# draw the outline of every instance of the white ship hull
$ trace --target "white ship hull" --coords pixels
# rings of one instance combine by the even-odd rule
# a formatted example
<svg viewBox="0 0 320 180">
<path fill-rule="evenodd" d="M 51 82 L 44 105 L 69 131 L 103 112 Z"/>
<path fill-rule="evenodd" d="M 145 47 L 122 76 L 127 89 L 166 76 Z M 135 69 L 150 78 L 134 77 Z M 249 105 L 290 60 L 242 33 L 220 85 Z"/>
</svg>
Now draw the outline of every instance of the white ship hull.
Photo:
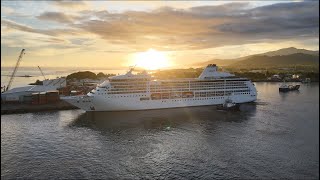
<svg viewBox="0 0 320 180">
<path fill-rule="evenodd" d="M 61 98 L 69 103 L 86 111 L 121 111 L 136 110 L 159 109 L 198 106 L 217 105 L 224 104 L 227 99 L 239 104 L 255 101 L 257 96 L 256 89 L 251 81 L 245 78 L 238 78 L 231 74 L 223 72 L 218 72 L 216 65 L 210 64 L 203 71 L 199 78 L 187 79 L 159 80 L 152 80 L 148 74 L 133 75 L 130 70 L 127 74 L 112 77 L 108 80 L 99 85 L 85 96 L 74 96 Z"/>
<path fill-rule="evenodd" d="M 65 97 L 62 99 L 77 107 L 86 111 L 117 111 L 140 110 L 158 109 L 173 108 L 184 107 L 201 106 L 216 105 L 223 104 L 227 98 L 232 99 L 233 102 L 238 103 L 243 103 L 252 102 L 256 100 L 256 95 L 247 95 L 222 96 L 218 97 L 206 97 L 190 98 L 176 99 L 172 99 L 152 100 L 140 101 L 140 97 L 135 97 L 111 98 L 83 96 L 75 96 Z"/>
</svg>

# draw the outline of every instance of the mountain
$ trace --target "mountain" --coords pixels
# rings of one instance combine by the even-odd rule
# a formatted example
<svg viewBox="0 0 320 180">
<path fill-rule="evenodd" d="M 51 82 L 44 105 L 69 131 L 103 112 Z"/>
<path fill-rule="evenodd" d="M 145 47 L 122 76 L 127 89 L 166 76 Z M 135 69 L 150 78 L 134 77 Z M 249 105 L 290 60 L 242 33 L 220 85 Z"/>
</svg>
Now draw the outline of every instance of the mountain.
<svg viewBox="0 0 320 180">
<path fill-rule="evenodd" d="M 285 48 L 274 51 L 272 51 L 261 54 L 260 55 L 272 56 L 276 56 L 287 55 L 299 53 L 313 55 L 318 55 L 319 57 L 319 51 L 315 51 L 303 49 L 298 49 L 294 47 L 288 47 L 290 48 Z"/>
<path fill-rule="evenodd" d="M 192 65 L 199 67 L 203 67 L 209 64 L 217 64 L 218 66 L 222 66 L 235 67 L 240 66 L 243 68 L 249 67 L 260 68 L 264 66 L 273 67 L 277 67 L 281 66 L 283 67 L 287 67 L 291 65 L 315 65 L 319 64 L 318 57 L 319 59 L 319 51 L 315 51 L 303 49 L 299 49 L 292 47 L 288 47 L 290 48 L 285 48 L 260 54 L 251 55 L 234 59 L 215 59 L 207 61 L 194 64 Z"/>
<path fill-rule="evenodd" d="M 319 56 L 312 55 L 308 54 L 298 53 L 294 53 L 296 54 L 282 55 L 269 56 L 263 55 L 257 55 L 249 57 L 244 60 L 238 61 L 234 63 L 229 65 L 228 67 L 239 68 L 258 68 L 283 67 L 287 67 L 302 66 L 300 65 L 307 66 L 318 66 L 319 64 L 319 59 L 318 61 Z"/>
</svg>

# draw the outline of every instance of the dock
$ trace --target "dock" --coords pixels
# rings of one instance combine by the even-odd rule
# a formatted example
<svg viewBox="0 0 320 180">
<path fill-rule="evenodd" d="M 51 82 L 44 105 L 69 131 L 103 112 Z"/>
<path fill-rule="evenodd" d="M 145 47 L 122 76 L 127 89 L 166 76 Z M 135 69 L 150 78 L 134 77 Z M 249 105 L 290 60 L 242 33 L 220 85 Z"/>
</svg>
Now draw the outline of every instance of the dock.
<svg viewBox="0 0 320 180">
<path fill-rule="evenodd" d="M 1 104 L 1 115 L 6 114 L 24 113 L 37 112 L 48 111 L 61 110 L 78 109 L 78 108 L 64 101 L 58 101 L 56 102 L 44 104 L 18 104 L 20 103 L 13 104 L 7 103 L 9 104 Z"/>
</svg>

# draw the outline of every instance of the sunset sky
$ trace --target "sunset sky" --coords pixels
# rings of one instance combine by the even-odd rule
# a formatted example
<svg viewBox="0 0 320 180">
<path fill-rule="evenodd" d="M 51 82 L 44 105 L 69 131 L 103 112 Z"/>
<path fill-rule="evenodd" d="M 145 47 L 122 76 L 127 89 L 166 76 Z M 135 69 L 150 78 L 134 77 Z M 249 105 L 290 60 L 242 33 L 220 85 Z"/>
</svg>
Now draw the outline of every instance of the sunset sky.
<svg viewBox="0 0 320 180">
<path fill-rule="evenodd" d="M 129 1 L 112 2 L 108 1 L 1 1 L 1 66 L 10 66 L 14 65 L 22 48 L 26 48 L 26 54 L 20 66 L 65 67 L 102 67 L 111 68 L 126 67 L 140 62 L 147 64 L 151 62 L 166 60 L 166 65 L 170 67 L 188 67 L 195 63 L 212 59 L 223 59 L 234 58 L 289 47 L 303 48 L 313 50 L 319 50 L 319 1 L 221 1 L 186 1 L 143 1 L 139 2 Z"/>
</svg>

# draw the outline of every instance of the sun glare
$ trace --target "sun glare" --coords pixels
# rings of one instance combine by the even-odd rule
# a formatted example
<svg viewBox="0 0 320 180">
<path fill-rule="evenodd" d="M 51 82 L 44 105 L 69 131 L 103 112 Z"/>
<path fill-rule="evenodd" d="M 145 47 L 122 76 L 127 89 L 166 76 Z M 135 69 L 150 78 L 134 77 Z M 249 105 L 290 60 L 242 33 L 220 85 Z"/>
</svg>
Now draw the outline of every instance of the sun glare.
<svg viewBox="0 0 320 180">
<path fill-rule="evenodd" d="M 154 70 L 164 68 L 170 66 L 170 64 L 167 56 L 165 53 L 157 51 L 153 49 L 149 49 L 148 51 L 135 54 L 134 61 L 135 64 L 139 67 L 141 67 L 150 70 Z"/>
</svg>

